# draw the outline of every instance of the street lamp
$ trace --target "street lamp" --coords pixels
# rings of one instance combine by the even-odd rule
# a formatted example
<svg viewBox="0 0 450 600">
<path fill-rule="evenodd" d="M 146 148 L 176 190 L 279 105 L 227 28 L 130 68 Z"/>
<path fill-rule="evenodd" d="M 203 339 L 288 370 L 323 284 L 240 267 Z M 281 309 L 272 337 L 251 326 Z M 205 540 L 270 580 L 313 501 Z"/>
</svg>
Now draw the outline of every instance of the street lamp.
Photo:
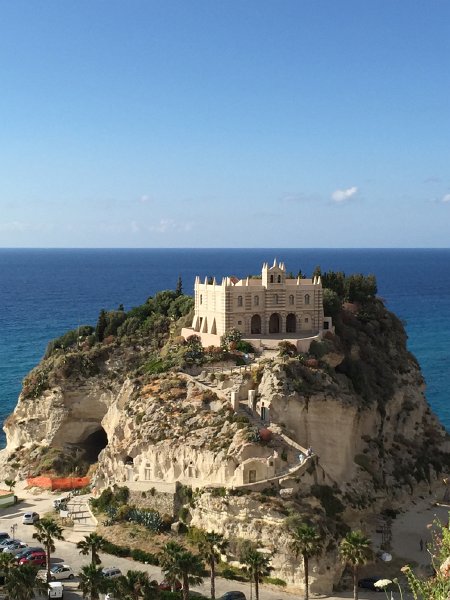
<svg viewBox="0 0 450 600">
<path fill-rule="evenodd" d="M 15 522 L 11 527 L 10 529 L 12 534 L 12 538 L 14 541 L 15 537 L 15 533 L 18 526 Z"/>
</svg>

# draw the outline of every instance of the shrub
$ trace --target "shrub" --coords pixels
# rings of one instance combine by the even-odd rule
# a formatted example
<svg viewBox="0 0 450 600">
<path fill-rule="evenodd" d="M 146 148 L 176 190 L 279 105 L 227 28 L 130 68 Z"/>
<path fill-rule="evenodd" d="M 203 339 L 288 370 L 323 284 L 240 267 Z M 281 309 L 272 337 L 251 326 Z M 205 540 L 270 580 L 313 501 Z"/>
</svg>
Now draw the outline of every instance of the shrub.
<svg viewBox="0 0 450 600">
<path fill-rule="evenodd" d="M 264 577 L 263 581 L 265 582 L 263 583 L 275 585 L 282 587 L 286 587 L 286 585 L 287 585 L 285 581 L 279 578 L 271 577 Z"/>
</svg>

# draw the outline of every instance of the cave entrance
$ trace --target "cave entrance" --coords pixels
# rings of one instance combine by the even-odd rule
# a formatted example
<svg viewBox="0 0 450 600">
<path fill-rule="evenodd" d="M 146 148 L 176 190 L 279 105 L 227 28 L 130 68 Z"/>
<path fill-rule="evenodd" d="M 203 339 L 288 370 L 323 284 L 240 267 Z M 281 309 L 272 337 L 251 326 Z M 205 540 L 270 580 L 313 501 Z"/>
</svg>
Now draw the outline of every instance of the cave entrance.
<svg viewBox="0 0 450 600">
<path fill-rule="evenodd" d="M 84 451 L 84 457 L 89 464 L 94 464 L 98 459 L 99 453 L 107 446 L 108 442 L 107 435 L 102 426 L 87 436 L 79 445 Z"/>
</svg>

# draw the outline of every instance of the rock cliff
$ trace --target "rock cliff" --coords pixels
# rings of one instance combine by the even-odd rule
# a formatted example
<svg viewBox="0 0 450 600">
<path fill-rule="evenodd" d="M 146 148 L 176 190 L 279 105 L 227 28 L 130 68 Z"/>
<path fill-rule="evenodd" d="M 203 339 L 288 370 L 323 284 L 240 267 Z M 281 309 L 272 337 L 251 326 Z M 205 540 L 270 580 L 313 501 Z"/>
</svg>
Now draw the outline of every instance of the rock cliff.
<svg viewBox="0 0 450 600">
<path fill-rule="evenodd" d="M 376 299 L 367 306 L 347 305 L 335 315 L 335 331 L 311 346 L 309 355 L 300 355 L 286 344 L 278 357 L 267 359 L 262 355 L 250 370 L 236 376 L 226 372 L 206 381 L 175 370 L 155 374 L 154 350 L 142 341 L 115 338 L 85 349 L 56 350 L 27 376 L 16 409 L 6 422 L 7 448 L 0 453 L 3 477 L 18 473 L 22 476 L 51 469 L 61 472 L 90 470 L 97 487 L 123 482 L 137 490 L 179 481 L 199 490 L 186 518 L 191 525 L 224 533 L 230 539 L 247 538 L 274 552 L 275 574 L 294 586 L 301 586 L 302 571 L 290 550 L 289 524 L 291 519 L 306 518 L 327 532 L 330 542 L 323 558 L 312 565 L 312 591 L 328 592 L 343 570 L 336 559 L 337 542 L 348 528 L 363 525 L 369 516 L 387 509 L 396 509 L 415 495 L 430 490 L 440 475 L 447 472 L 450 461 L 447 435 L 426 403 L 424 382 L 417 362 L 407 349 L 403 324 Z M 231 409 L 230 390 L 244 398 L 250 388 L 256 391 L 257 401 L 253 415 Z M 291 442 L 314 451 L 314 459 L 303 471 L 289 472 L 299 454 Z M 257 434 L 262 406 L 269 410 L 272 438 L 263 442 Z M 266 473 L 267 483 L 259 486 L 246 485 L 244 472 L 249 460 L 256 474 Z M 164 361 L 174 352 L 172 341 L 163 350 Z"/>
</svg>

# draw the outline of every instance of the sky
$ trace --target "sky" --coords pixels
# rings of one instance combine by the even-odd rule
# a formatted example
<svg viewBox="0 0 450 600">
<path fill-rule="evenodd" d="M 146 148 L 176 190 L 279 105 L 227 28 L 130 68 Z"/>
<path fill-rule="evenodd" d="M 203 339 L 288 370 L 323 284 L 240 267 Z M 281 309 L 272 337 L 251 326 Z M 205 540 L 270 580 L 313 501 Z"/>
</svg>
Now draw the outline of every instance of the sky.
<svg viewBox="0 0 450 600">
<path fill-rule="evenodd" d="M 0 7 L 0 247 L 450 247 L 450 2 L 446 0 L 48 0 L 4 0 Z"/>
</svg>

